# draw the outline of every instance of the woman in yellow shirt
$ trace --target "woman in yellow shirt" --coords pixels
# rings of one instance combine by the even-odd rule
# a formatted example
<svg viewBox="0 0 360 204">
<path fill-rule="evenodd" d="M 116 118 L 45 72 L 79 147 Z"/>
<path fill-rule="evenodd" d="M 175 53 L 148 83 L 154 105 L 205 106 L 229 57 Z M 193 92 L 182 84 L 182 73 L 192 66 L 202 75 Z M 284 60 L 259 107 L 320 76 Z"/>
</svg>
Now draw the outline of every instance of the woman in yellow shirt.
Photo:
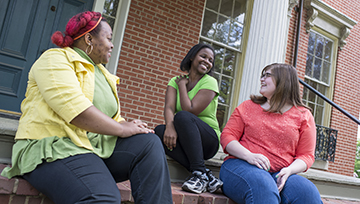
<svg viewBox="0 0 360 204">
<path fill-rule="evenodd" d="M 151 129 L 147 129 L 147 124 L 139 120 L 127 122 L 120 115 L 120 109 L 116 86 L 119 82 L 119 78 L 109 73 L 102 64 L 107 63 L 110 57 L 113 46 L 112 41 L 112 29 L 100 13 L 87 11 L 76 15 L 70 19 L 66 27 L 65 35 L 58 31 L 53 34 L 52 41 L 61 48 L 51 49 L 47 51 L 35 62 L 30 71 L 26 96 L 21 106 L 22 114 L 20 119 L 12 156 L 12 167 L 5 168 L 1 175 L 8 177 L 22 176 L 37 189 L 56 203 L 120 203 L 120 193 L 115 183 L 129 179 L 131 183 L 133 196 L 136 203 L 172 203 L 172 199 L 169 175 L 166 159 L 161 142 Z"/>
</svg>

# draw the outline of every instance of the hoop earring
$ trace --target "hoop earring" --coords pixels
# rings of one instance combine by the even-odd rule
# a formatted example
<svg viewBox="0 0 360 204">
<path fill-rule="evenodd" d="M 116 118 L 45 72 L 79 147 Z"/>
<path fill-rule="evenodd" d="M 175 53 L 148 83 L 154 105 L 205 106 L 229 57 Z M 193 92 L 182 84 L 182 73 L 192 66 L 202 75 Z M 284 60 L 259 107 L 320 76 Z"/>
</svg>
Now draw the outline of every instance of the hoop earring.
<svg viewBox="0 0 360 204">
<path fill-rule="evenodd" d="M 93 45 L 91 44 L 89 44 L 86 49 L 85 51 L 87 55 L 90 55 L 93 50 Z M 88 50 L 90 46 L 90 51 L 88 51 Z"/>
</svg>

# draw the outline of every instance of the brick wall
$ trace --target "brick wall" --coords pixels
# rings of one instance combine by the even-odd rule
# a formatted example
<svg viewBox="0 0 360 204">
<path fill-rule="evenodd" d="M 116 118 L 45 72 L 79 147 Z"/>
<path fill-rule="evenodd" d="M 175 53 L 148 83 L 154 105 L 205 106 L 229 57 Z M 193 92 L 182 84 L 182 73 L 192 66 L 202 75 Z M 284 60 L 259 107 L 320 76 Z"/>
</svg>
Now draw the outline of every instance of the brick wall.
<svg viewBox="0 0 360 204">
<path fill-rule="evenodd" d="M 347 39 L 346 38 L 347 43 L 341 51 L 339 51 L 338 56 L 336 79 L 334 97 L 334 102 L 338 104 L 351 114 L 358 118 L 359 114 L 360 100 L 360 88 L 359 84 L 360 72 L 360 40 L 359 42 L 360 34 L 360 2 L 355 0 L 330 0 L 325 1 L 325 2 L 337 9 L 342 13 L 359 23 L 355 25 Z M 334 128 L 339 130 L 339 134 L 338 138 L 335 163 L 330 165 L 330 171 L 351 176 L 354 169 L 354 164 L 356 147 L 357 131 L 358 125 L 345 117 L 337 110 L 333 110 L 331 125 Z"/>
<path fill-rule="evenodd" d="M 162 0 L 132 0 L 126 27 L 117 74 L 121 80 L 119 95 L 122 109 L 122 116 L 127 119 L 140 119 L 147 122 L 151 128 L 163 123 L 163 112 L 165 91 L 167 84 L 171 77 L 181 74 L 179 67 L 181 61 L 191 47 L 198 42 L 200 33 L 204 4 L 204 0 L 197 1 L 187 0 L 180 1 Z"/>
<path fill-rule="evenodd" d="M 338 50 L 335 84 L 334 90 L 333 101 L 354 116 L 358 118 L 359 114 L 360 100 L 360 88 L 359 84 L 360 70 L 360 43 L 359 39 L 360 35 L 360 29 L 358 24 L 351 31 L 350 35 L 346 38 L 347 43 L 342 50 Z M 339 111 L 333 108 L 331 118 L 331 122 L 330 127 L 338 130 L 338 136 L 334 163 L 330 162 L 329 165 L 329 172 L 350 176 L 353 176 L 356 146 L 357 132 L 358 125 L 350 119 L 345 116 Z M 324 2 L 351 18 L 357 22 L 360 22 L 360 2 L 355 0 L 351 1 L 343 0 L 324 0 Z M 306 62 L 306 54 L 308 39 L 308 35 L 305 30 L 306 16 L 306 10 L 304 8 L 299 45 L 297 67 L 299 76 L 303 80 Z M 287 51 L 286 60 L 287 63 L 293 63 L 294 43 L 296 42 L 292 39 L 296 36 L 297 13 L 293 9 L 289 30 Z"/>
</svg>

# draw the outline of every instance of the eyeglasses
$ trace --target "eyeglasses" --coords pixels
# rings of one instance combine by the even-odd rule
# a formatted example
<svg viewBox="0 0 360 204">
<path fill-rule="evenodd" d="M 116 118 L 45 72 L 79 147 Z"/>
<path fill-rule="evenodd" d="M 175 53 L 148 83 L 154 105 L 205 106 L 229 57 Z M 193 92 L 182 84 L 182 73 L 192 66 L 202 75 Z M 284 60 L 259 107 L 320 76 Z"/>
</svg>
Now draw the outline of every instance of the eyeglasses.
<svg viewBox="0 0 360 204">
<path fill-rule="evenodd" d="M 265 78 L 265 79 L 271 76 L 272 76 L 272 74 L 267 72 L 263 74 L 262 74 L 260 78 L 260 79 Z"/>
</svg>

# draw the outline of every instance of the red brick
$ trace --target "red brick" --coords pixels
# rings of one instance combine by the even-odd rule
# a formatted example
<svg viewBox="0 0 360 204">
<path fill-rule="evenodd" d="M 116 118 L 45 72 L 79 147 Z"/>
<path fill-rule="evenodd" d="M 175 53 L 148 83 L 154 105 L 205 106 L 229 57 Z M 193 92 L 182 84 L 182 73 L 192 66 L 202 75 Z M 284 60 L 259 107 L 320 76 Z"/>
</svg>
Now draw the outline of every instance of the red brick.
<svg viewBox="0 0 360 204">
<path fill-rule="evenodd" d="M 32 197 L 28 198 L 28 203 L 26 204 L 41 204 L 43 199 L 45 198 L 43 197 Z"/>
<path fill-rule="evenodd" d="M 26 198 L 26 196 L 13 196 L 11 199 L 10 203 L 8 204 L 25 204 Z"/>
<path fill-rule="evenodd" d="M 0 204 L 8 204 L 10 200 L 11 195 L 10 197 L 10 195 L 6 195 L 0 194 Z"/>
<path fill-rule="evenodd" d="M 122 202 L 126 201 L 130 201 L 132 202 L 134 201 L 132 196 L 131 193 L 131 189 L 130 182 L 128 181 L 123 181 L 125 182 L 117 183 L 117 185 L 120 191 L 121 196 L 121 200 Z"/>
<path fill-rule="evenodd" d="M 37 190 L 29 183 L 26 180 L 22 179 L 18 179 L 19 182 L 18 185 L 17 189 L 16 194 L 21 195 L 38 195 L 41 193 Z"/>
<path fill-rule="evenodd" d="M 14 187 L 15 183 L 15 179 L 8 179 L 4 177 L 0 176 L 0 194 L 12 194 L 13 192 Z"/>
</svg>

